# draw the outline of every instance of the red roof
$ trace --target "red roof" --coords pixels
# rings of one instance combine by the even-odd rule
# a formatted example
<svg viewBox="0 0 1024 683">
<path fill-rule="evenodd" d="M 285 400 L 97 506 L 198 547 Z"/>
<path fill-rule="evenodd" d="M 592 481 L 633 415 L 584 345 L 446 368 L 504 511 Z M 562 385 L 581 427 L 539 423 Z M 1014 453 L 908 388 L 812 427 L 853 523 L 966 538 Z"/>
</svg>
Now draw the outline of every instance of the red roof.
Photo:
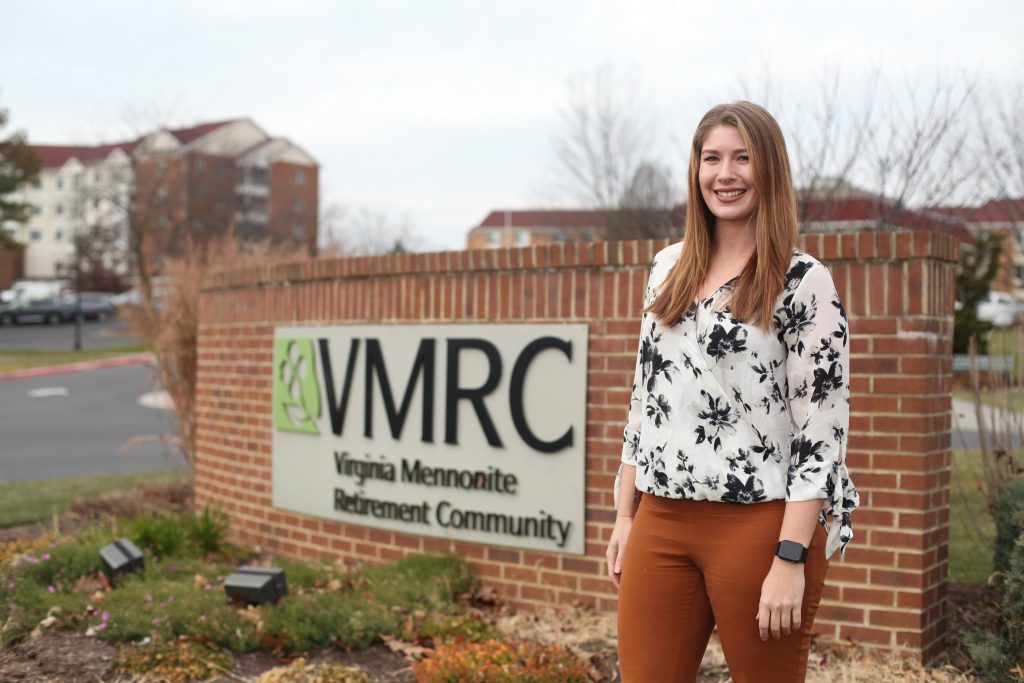
<svg viewBox="0 0 1024 683">
<path fill-rule="evenodd" d="M 964 217 L 971 223 L 1004 223 L 1024 221 L 1024 199 L 1007 199 L 993 199 L 978 207 L 967 207 L 958 210 L 965 212 Z"/>
<path fill-rule="evenodd" d="M 62 166 L 71 158 L 75 158 L 84 163 L 105 159 L 112 152 L 116 149 L 122 149 L 126 154 L 130 154 L 139 141 L 95 146 L 66 146 L 44 145 L 31 145 L 40 159 L 43 168 L 58 168 Z"/>
<path fill-rule="evenodd" d="M 497 210 L 492 212 L 479 224 L 479 228 L 488 227 L 536 228 L 542 227 L 579 228 L 588 228 L 601 227 L 605 225 L 606 211 L 597 210 Z"/>
<path fill-rule="evenodd" d="M 105 159 L 112 152 L 116 149 L 121 149 L 126 153 L 130 155 L 143 138 L 137 140 L 103 145 L 89 146 L 54 145 L 32 145 L 40 159 L 43 168 L 58 168 L 64 165 L 70 158 L 75 158 L 84 163 Z M 188 128 L 178 129 L 172 129 L 168 131 L 182 144 L 187 144 L 223 126 L 233 123 L 238 119 L 229 120 L 202 124 Z"/>
<path fill-rule="evenodd" d="M 853 222 L 876 223 L 883 220 L 889 225 L 898 229 L 923 230 L 954 235 L 964 242 L 972 241 L 970 234 L 966 228 L 964 218 L 956 214 L 929 210 L 900 209 L 882 200 L 871 197 L 849 197 L 843 198 L 810 200 L 801 203 L 800 223 L 835 222 Z"/>
<path fill-rule="evenodd" d="M 187 144 L 219 128 L 237 121 L 239 119 L 233 119 L 197 125 L 190 128 L 178 129 L 173 129 L 168 131 L 178 139 L 183 144 Z"/>
</svg>

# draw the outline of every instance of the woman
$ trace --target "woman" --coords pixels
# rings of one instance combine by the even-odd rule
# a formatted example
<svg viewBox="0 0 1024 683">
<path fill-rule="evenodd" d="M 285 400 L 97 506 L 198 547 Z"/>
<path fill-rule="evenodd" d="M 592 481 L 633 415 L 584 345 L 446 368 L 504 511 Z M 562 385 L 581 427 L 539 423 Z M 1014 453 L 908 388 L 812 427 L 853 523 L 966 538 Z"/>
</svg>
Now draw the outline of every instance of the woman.
<svg viewBox="0 0 1024 683">
<path fill-rule="evenodd" d="M 712 108 L 702 119 L 692 140 L 685 239 L 657 253 L 646 291 L 639 352 L 616 491 L 617 517 L 607 551 L 610 578 L 619 590 L 619 657 L 624 683 L 694 681 L 714 625 L 735 682 L 804 681 L 813 617 L 821 596 L 829 556 L 852 539 L 851 512 L 859 501 L 845 464 L 849 401 L 847 318 L 827 267 L 798 249 L 795 198 L 784 140 L 777 122 L 765 109 L 745 101 Z"/>
</svg>

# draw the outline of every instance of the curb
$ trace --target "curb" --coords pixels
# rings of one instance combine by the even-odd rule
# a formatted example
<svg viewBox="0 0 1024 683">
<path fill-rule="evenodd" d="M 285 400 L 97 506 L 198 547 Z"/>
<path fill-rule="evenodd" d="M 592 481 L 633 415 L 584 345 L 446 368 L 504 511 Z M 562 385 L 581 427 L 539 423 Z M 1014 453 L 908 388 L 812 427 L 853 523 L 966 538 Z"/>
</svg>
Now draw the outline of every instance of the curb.
<svg viewBox="0 0 1024 683">
<path fill-rule="evenodd" d="M 140 353 L 131 355 L 99 360 L 34 368 L 4 372 L 0 372 L 0 381 L 33 378 L 60 374 L 75 373 L 122 366 L 142 364 L 149 364 L 153 362 L 153 356 L 149 353 Z"/>
</svg>

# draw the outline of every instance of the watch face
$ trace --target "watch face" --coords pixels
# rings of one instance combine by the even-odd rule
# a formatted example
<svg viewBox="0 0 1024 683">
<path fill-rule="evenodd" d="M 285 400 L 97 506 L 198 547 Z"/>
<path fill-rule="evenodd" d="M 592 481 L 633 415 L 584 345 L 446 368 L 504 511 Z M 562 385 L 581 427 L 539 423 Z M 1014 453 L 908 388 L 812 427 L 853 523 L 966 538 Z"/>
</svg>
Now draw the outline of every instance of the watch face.
<svg viewBox="0 0 1024 683">
<path fill-rule="evenodd" d="M 783 559 L 792 562 L 800 562 L 804 561 L 805 548 L 801 544 L 790 541 L 780 541 L 777 551 L 777 555 Z"/>
</svg>

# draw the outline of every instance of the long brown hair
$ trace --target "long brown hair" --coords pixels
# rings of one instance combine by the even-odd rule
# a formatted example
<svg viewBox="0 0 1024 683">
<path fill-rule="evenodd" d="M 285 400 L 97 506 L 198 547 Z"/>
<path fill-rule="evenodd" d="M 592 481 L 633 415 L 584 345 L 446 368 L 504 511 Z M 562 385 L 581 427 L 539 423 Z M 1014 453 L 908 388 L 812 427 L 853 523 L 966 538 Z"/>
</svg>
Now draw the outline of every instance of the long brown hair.
<svg viewBox="0 0 1024 683">
<path fill-rule="evenodd" d="M 797 240 L 797 217 L 795 196 L 786 146 L 779 124 L 764 108 L 744 100 L 714 107 L 703 116 L 694 134 L 689 165 L 688 192 L 684 237 L 681 256 L 667 277 L 656 300 L 647 308 L 665 325 L 671 326 L 694 305 L 707 272 L 711 251 L 711 239 L 715 218 L 703 199 L 699 183 L 699 169 L 703 144 L 710 131 L 721 124 L 737 128 L 749 152 L 753 182 L 758 195 L 758 203 L 754 211 L 756 248 L 740 275 L 729 300 L 731 315 L 771 332 L 774 301 L 781 291 Z"/>
</svg>

